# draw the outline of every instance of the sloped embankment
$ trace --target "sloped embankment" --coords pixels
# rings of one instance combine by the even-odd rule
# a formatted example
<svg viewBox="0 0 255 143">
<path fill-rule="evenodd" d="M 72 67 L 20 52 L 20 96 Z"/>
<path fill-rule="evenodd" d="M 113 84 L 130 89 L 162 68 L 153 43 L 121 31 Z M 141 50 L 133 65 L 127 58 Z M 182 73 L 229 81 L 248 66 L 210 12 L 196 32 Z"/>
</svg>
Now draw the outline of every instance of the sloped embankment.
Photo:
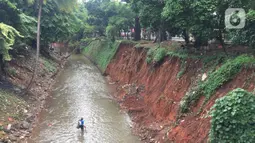
<svg viewBox="0 0 255 143">
<path fill-rule="evenodd" d="M 38 116 L 40 111 L 44 108 L 44 103 L 46 102 L 46 98 L 50 95 L 50 92 L 55 80 L 55 78 L 60 69 L 60 64 L 64 64 L 64 62 L 57 63 L 57 62 L 46 58 L 42 56 L 39 59 L 40 66 L 38 71 L 37 76 L 32 85 L 29 91 L 25 95 L 24 93 L 33 73 L 33 68 L 35 56 L 34 51 L 27 51 L 24 56 L 14 57 L 12 61 L 8 62 L 6 66 L 6 73 L 5 80 L 0 79 L 0 103 L 1 107 L 0 112 L 0 142 L 25 142 L 26 137 L 29 137 L 32 130 L 35 125 L 35 122 Z"/>
<path fill-rule="evenodd" d="M 245 68 L 241 68 L 243 62 L 239 65 L 235 64 L 224 65 L 231 61 L 219 63 L 215 63 L 214 59 L 207 58 L 207 64 L 209 62 L 214 64 L 215 69 L 209 66 L 205 66 L 206 61 L 201 58 L 189 58 L 185 59 L 185 67 L 183 71 L 183 57 L 179 56 L 166 56 L 162 61 L 157 64 L 148 64 L 146 60 L 148 50 L 145 48 L 136 48 L 129 44 L 120 44 L 120 45 L 115 55 L 106 69 L 105 74 L 111 76 L 111 82 L 114 82 L 118 85 L 116 97 L 123 108 L 127 110 L 131 115 L 135 123 L 137 123 L 135 128 L 137 133 L 141 136 L 143 140 L 154 142 L 159 141 L 164 142 L 168 142 L 172 141 L 181 143 L 186 142 L 205 142 L 207 141 L 210 128 L 210 119 L 208 112 L 214 103 L 216 99 L 225 95 L 230 91 L 238 87 L 246 89 L 251 92 L 254 88 L 254 69 L 249 67 Z M 181 113 L 183 100 L 187 100 L 190 99 L 188 106 L 189 111 L 185 113 Z M 190 92 L 194 93 L 199 92 L 198 96 L 191 96 Z M 242 56 L 236 61 L 243 61 Z M 211 83 L 206 80 L 216 79 Z M 208 90 L 211 94 L 206 95 Z M 182 76 L 178 77 L 182 71 Z M 215 76 L 215 78 L 209 76 L 211 75 Z M 203 91 L 198 91 L 197 89 L 201 89 Z"/>
</svg>

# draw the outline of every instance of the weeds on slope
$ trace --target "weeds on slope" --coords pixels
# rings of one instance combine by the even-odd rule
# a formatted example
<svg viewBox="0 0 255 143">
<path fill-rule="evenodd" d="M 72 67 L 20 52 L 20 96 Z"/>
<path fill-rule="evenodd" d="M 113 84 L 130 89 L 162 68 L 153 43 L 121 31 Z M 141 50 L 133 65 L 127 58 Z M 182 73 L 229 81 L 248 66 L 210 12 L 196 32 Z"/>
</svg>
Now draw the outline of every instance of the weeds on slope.
<svg viewBox="0 0 255 143">
<path fill-rule="evenodd" d="M 183 113 L 187 112 L 192 105 L 196 103 L 201 96 L 205 96 L 205 99 L 202 106 L 200 110 L 203 108 L 208 101 L 218 88 L 222 86 L 223 84 L 232 79 L 240 72 L 243 67 L 247 67 L 254 66 L 255 62 L 255 58 L 252 56 L 245 55 L 241 55 L 232 60 L 228 60 L 217 70 L 216 70 L 209 75 L 208 79 L 198 85 L 191 91 L 186 94 L 183 98 L 180 104 L 180 109 L 181 113 Z"/>
<path fill-rule="evenodd" d="M 222 142 L 234 142 L 253 143 L 255 140 L 255 135 L 254 137 L 255 131 L 254 123 L 255 113 L 255 97 L 253 94 L 246 91 L 242 89 L 238 88 L 230 92 L 225 96 L 221 98 L 217 99 L 214 105 L 211 109 L 211 125 L 209 138 L 211 143 Z"/>
<path fill-rule="evenodd" d="M 83 47 L 83 54 L 87 55 L 95 61 L 97 65 L 101 68 L 102 71 L 106 71 L 105 70 L 107 66 L 108 65 L 115 54 L 121 42 L 119 41 L 113 42 L 106 40 L 95 40 L 91 42 L 87 47 Z"/>
<path fill-rule="evenodd" d="M 158 63 L 162 61 L 165 57 L 167 53 L 165 48 L 156 47 L 152 47 L 154 48 L 150 48 L 148 51 L 146 60 L 147 62 L 148 63 Z"/>
</svg>

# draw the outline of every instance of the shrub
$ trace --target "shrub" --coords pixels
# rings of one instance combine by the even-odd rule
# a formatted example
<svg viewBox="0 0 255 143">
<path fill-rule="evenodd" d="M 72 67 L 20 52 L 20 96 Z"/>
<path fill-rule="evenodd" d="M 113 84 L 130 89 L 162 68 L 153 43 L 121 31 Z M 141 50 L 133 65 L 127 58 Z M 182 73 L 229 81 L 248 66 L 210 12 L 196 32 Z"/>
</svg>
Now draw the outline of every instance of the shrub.
<svg viewBox="0 0 255 143">
<path fill-rule="evenodd" d="M 211 111 L 211 118 L 212 116 L 211 123 L 210 136 L 210 140 L 212 143 L 235 142 L 246 143 L 250 143 L 255 142 L 255 125 L 254 127 L 255 121 L 255 96 L 252 94 L 242 89 L 236 89 L 231 92 L 226 95 L 226 96 L 216 100 L 216 102 L 212 108 Z"/>
<path fill-rule="evenodd" d="M 153 47 L 149 49 L 147 53 L 147 60 L 146 58 L 147 63 L 149 63 L 153 62 L 157 63 L 163 60 L 166 55 L 166 53 L 167 53 L 165 48 L 159 48 Z"/>
<path fill-rule="evenodd" d="M 163 60 L 166 55 L 166 49 L 164 48 L 159 48 L 155 51 L 155 55 L 153 59 L 154 62 L 159 62 Z"/>
<path fill-rule="evenodd" d="M 147 52 L 146 62 L 149 63 L 151 63 L 153 60 L 154 54 L 156 49 L 154 48 L 150 48 Z"/>
</svg>

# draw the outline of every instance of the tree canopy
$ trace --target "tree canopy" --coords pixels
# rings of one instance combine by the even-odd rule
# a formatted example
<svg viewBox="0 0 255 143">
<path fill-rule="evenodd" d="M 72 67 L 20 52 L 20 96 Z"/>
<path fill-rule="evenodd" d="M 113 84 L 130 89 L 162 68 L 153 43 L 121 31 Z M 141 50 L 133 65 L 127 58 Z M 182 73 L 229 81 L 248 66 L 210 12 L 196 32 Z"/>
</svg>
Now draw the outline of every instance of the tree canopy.
<svg viewBox="0 0 255 143">
<path fill-rule="evenodd" d="M 140 26 L 145 29 L 155 33 L 158 41 L 162 41 L 167 39 L 167 32 L 169 38 L 174 35 L 182 35 L 187 44 L 190 42 L 190 35 L 194 36 L 194 46 L 198 48 L 203 45 L 207 45 L 209 41 L 214 39 L 219 41 L 224 47 L 224 40 L 230 40 L 234 44 L 246 45 L 251 47 L 255 47 L 255 41 L 253 37 L 255 36 L 255 30 L 254 26 L 255 22 L 254 2 L 251 0 L 229 0 L 225 1 L 217 0 L 201 0 L 199 1 L 189 0 L 123 0 L 119 2 L 107 0 L 93 0 L 80 2 L 79 4 L 72 0 L 44 0 L 44 5 L 42 9 L 41 30 L 41 45 L 46 48 L 49 43 L 58 41 L 65 42 L 98 36 L 106 36 L 113 40 L 121 36 L 122 32 L 128 33 L 135 29 L 136 35 L 140 35 Z M 0 0 L 0 22 L 15 29 L 21 36 L 13 36 L 15 42 L 11 47 L 15 49 L 17 48 L 32 47 L 36 37 L 36 27 L 38 11 L 38 0 Z M 245 27 L 241 29 L 227 29 L 224 22 L 226 9 L 232 7 L 243 8 L 247 14 Z M 2 50 L 8 48 L 1 46 Z"/>
</svg>

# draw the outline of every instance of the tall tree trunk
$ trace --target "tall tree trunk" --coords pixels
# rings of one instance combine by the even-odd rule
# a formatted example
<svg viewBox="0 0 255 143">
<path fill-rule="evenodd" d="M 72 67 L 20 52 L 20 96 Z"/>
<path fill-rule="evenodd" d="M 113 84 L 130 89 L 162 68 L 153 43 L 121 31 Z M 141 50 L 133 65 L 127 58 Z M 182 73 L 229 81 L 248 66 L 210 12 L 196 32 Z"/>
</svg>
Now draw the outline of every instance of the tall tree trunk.
<svg viewBox="0 0 255 143">
<path fill-rule="evenodd" d="M 138 15 L 135 19 L 135 36 L 134 40 L 137 41 L 141 40 L 141 28 L 140 23 Z"/>
<path fill-rule="evenodd" d="M 194 46 L 196 49 L 200 49 L 200 48 L 202 44 L 201 37 L 199 36 L 194 36 L 195 38 Z"/>
<path fill-rule="evenodd" d="M 185 30 L 187 29 L 183 30 L 183 36 L 186 44 L 189 44 L 189 35 L 187 30 Z"/>
<path fill-rule="evenodd" d="M 223 49 L 225 54 L 228 56 L 228 55 L 224 41 L 222 34 L 223 34 L 222 30 L 220 30 L 219 33 L 219 40 L 221 45 Z"/>
<path fill-rule="evenodd" d="M 219 22 L 219 34 L 218 32 L 219 36 L 218 34 L 218 39 L 223 49 L 225 54 L 228 56 L 228 55 L 225 45 L 224 40 L 222 35 L 225 31 L 224 32 L 224 27 L 221 25 L 224 25 L 224 18 L 225 20 L 224 16 L 219 17 L 220 21 Z"/>
<path fill-rule="evenodd" d="M 27 92 L 31 87 L 33 82 L 36 77 L 38 68 L 39 57 L 40 51 L 40 30 L 41 20 L 42 8 L 43 4 L 43 0 L 39 0 L 39 7 L 38 16 L 37 31 L 37 45 L 36 54 L 36 58 L 34 67 L 34 71 L 31 79 L 29 85 L 28 83 Z"/>
<path fill-rule="evenodd" d="M 147 36 L 149 41 L 151 41 L 151 31 L 148 31 L 148 36 Z"/>
<path fill-rule="evenodd" d="M 160 28 L 158 33 L 159 37 L 158 39 L 158 43 L 162 42 L 162 29 Z"/>
<path fill-rule="evenodd" d="M 164 41 L 168 40 L 167 39 L 167 35 L 165 30 L 161 30 L 161 42 Z"/>
<path fill-rule="evenodd" d="M 153 43 L 157 43 L 155 42 L 159 41 L 160 37 L 160 32 L 158 32 L 160 31 L 156 32 L 156 37 L 153 42 Z"/>
</svg>

